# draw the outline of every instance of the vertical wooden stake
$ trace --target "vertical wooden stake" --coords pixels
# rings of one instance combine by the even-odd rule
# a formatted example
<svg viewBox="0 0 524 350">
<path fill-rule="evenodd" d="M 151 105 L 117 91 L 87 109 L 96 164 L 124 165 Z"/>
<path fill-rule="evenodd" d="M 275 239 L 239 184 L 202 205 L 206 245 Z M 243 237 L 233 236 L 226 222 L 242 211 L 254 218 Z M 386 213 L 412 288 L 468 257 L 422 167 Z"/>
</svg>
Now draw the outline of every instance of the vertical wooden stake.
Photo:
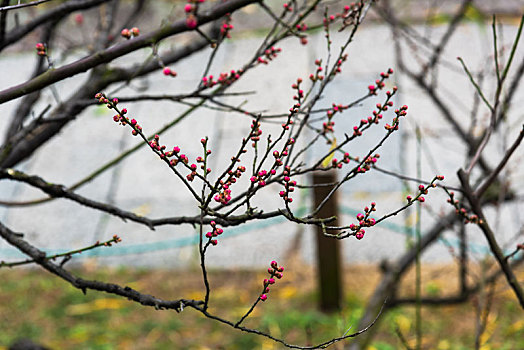
<svg viewBox="0 0 524 350">
<path fill-rule="evenodd" d="M 341 309 L 342 291 L 342 285 L 340 249 L 340 244 L 339 240 L 324 236 L 321 227 L 316 227 L 317 245 L 317 264 L 318 288 L 320 295 L 319 305 L 321 310 L 327 312 L 339 311 Z M 335 194 L 326 202 L 317 215 L 318 218 L 325 218 L 334 216 L 338 216 L 338 208 L 337 193 L 333 193 Z M 313 173 L 313 183 L 316 185 L 322 184 L 335 183 L 337 180 L 335 171 L 327 171 Z M 329 193 L 333 186 L 320 186 L 314 188 L 314 202 L 315 208 L 320 204 Z M 329 226 L 338 226 L 338 220 L 329 223 Z"/>
</svg>

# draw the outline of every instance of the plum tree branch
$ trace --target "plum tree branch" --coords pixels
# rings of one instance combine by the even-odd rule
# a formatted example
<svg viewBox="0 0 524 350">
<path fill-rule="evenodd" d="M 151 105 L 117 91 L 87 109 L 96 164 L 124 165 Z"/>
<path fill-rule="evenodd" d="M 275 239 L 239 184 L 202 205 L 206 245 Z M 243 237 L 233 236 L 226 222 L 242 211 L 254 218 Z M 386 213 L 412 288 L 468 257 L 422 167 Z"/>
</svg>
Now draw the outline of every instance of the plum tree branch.
<svg viewBox="0 0 524 350">
<path fill-rule="evenodd" d="M 0 92 L 0 104 L 18 98 L 27 94 L 44 88 L 54 83 L 87 71 L 102 64 L 111 62 L 115 59 L 135 51 L 141 48 L 147 47 L 157 43 L 163 39 L 190 30 L 187 25 L 185 20 L 179 20 L 171 24 L 149 33 L 144 34 L 139 37 L 120 43 L 101 51 L 95 53 L 77 61 L 55 69 L 50 70 L 26 82 L 1 91 Z M 221 4 L 210 10 L 198 15 L 198 22 L 200 26 L 217 19 L 229 13 L 261 0 L 232 0 Z"/>
</svg>

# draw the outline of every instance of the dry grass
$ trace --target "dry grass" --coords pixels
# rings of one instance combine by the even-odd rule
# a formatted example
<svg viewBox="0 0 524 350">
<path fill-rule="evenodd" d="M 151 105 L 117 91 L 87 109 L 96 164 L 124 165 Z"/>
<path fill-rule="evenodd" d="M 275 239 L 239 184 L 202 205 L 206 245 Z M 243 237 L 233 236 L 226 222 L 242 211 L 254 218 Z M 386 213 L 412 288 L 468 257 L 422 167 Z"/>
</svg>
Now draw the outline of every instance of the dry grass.
<svg viewBox="0 0 524 350">
<path fill-rule="evenodd" d="M 28 337 L 56 349 L 267 349 L 280 347 L 260 337 L 246 335 L 204 318 L 192 310 L 177 314 L 172 311 L 156 311 L 104 293 L 90 292 L 86 296 L 55 277 L 36 269 L 1 269 L 0 277 L 0 349 L 20 337 Z M 356 326 L 367 299 L 380 279 L 380 272 L 376 266 L 347 266 L 345 277 L 345 308 L 338 315 L 323 315 L 315 310 L 315 274 L 312 268 L 293 261 L 287 265 L 285 277 L 271 291 L 267 302 L 259 306 L 246 325 L 264 329 L 291 342 L 305 343 L 321 341 L 344 332 L 349 325 Z M 202 298 L 202 282 L 198 270 L 168 270 L 100 269 L 95 265 L 87 264 L 79 271 L 83 276 L 120 283 L 163 298 Z M 468 349 L 473 347 L 476 323 L 475 305 L 480 301 L 476 296 L 463 305 L 423 309 L 424 344 L 431 349 Z M 213 289 L 211 311 L 227 317 L 238 318 L 256 297 L 260 290 L 265 271 L 220 270 L 209 273 Z M 524 349 L 524 326 L 523 313 L 511 292 L 501 279 L 496 288 L 484 340 L 486 344 L 483 349 Z M 383 315 L 373 347 L 377 349 L 396 349 L 401 345 L 394 331 L 398 326 L 409 341 L 413 341 L 414 307 L 404 307 L 392 310 Z M 456 266 L 423 266 L 423 290 L 427 295 L 444 296 L 457 290 Z M 401 295 L 414 295 L 414 276 L 411 271 L 402 283 Z M 522 268 L 518 276 L 524 277 Z"/>
</svg>

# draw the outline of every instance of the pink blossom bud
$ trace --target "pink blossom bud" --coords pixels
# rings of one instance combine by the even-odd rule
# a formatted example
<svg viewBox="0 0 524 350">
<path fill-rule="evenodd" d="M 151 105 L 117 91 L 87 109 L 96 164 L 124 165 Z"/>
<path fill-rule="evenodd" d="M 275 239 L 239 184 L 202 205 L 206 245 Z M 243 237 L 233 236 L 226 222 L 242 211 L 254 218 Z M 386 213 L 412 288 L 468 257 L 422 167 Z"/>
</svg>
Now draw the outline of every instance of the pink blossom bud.
<svg viewBox="0 0 524 350">
<path fill-rule="evenodd" d="M 83 24 L 84 18 L 82 14 L 76 14 L 74 18 L 77 25 L 79 25 L 79 26 Z"/>
<path fill-rule="evenodd" d="M 131 37 L 131 33 L 130 33 L 129 29 L 123 29 L 121 32 L 121 36 L 128 39 Z"/>
<path fill-rule="evenodd" d="M 187 16 L 186 21 L 186 25 L 189 29 L 193 29 L 197 27 L 198 24 L 197 19 L 194 15 L 191 14 Z"/>
</svg>

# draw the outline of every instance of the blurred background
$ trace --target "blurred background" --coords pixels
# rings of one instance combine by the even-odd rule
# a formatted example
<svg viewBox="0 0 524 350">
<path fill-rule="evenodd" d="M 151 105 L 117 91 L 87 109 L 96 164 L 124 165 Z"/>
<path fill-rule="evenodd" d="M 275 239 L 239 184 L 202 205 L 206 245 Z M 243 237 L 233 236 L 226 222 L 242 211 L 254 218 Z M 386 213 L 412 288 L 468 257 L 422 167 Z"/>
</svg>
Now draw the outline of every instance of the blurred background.
<svg viewBox="0 0 524 350">
<path fill-rule="evenodd" d="M 382 267 L 402 257 L 413 246 L 418 222 L 423 237 L 451 210 L 445 191 L 435 190 L 428 194 L 421 215 L 411 208 L 367 231 L 364 240 L 347 239 L 339 242 L 343 268 L 344 293 L 341 311 L 325 314 L 317 311 L 318 288 L 315 232 L 312 227 L 291 223 L 280 217 L 225 228 L 219 244 L 207 254 L 218 309 L 225 315 L 240 315 L 255 296 L 269 261 L 276 260 L 286 266 L 286 276 L 264 308 L 255 313 L 251 322 L 289 340 L 308 344 L 343 333 L 350 325 L 355 331 L 368 299 L 380 281 Z M 388 68 L 395 70 L 385 89 L 399 86 L 394 105 L 409 105 L 408 117 L 403 120 L 399 132 L 387 140 L 380 152 L 379 167 L 387 171 L 372 171 L 342 185 L 337 204 L 341 223 L 348 224 L 371 202 L 377 202 L 376 218 L 403 206 L 406 196 L 417 192 L 418 182 L 404 180 L 387 172 L 430 181 L 436 175 L 445 175 L 444 186 L 459 187 L 456 171 L 467 164 L 472 155 L 431 95 L 399 66 L 399 53 L 406 68 L 416 70 L 448 31 L 460 6 L 458 1 L 394 0 L 386 2 L 396 19 L 372 9 L 350 45 L 343 72 L 328 86 L 318 107 L 323 109 L 339 103 L 347 104 L 366 94 L 368 87 Z M 147 310 L 126 301 L 88 291 L 87 297 L 52 276 L 30 268 L 0 269 L 0 348 L 19 338 L 31 338 L 52 348 L 99 349 L 138 349 L 199 348 L 220 349 L 281 348 L 272 342 L 237 333 L 199 317 Z M 199 277 L 198 230 L 189 225 L 156 227 L 155 231 L 64 200 L 52 200 L 39 205 L 0 205 L 0 221 L 18 232 L 24 232 L 29 241 L 52 255 L 120 236 L 123 243 L 82 253 L 68 263 L 76 269 L 96 278 L 115 281 L 168 298 L 174 293 L 189 298 L 203 297 Z M 439 56 L 438 69 L 431 70 L 432 88 L 464 129 L 479 137 L 489 122 L 489 112 L 483 105 L 456 57 L 461 57 L 491 96 L 494 88 L 491 18 L 496 14 L 499 46 L 506 59 L 517 33 L 524 2 L 518 0 L 472 1 Z M 38 175 L 51 182 L 71 186 L 138 144 L 129 131 L 116 125 L 107 107 L 93 105 L 15 169 Z M 152 218 L 199 214 L 196 202 L 171 173 L 148 149 L 141 148 L 78 190 L 79 194 Z M 122 102 L 148 136 L 187 112 L 188 116 L 161 135 L 162 141 L 171 146 L 178 145 L 191 159 L 201 154 L 200 138 L 209 137 L 211 169 L 221 169 L 235 153 L 241 140 L 250 131 L 251 119 L 241 114 L 165 101 Z M 495 293 L 493 311 L 485 317 L 481 341 L 474 321 L 479 318 L 478 295 L 455 307 L 424 308 L 424 347 L 430 349 L 471 349 L 477 342 L 482 349 L 524 349 L 524 323 L 517 303 L 503 280 Z M 327 57 L 326 42 L 323 30 L 309 32 L 307 46 L 294 36 L 279 43 L 282 52 L 269 64 L 252 69 L 230 91 L 250 93 L 222 99 L 227 103 L 265 114 L 285 113 L 293 104 L 291 84 L 315 70 L 314 61 Z M 210 72 L 216 74 L 240 67 L 264 38 L 270 17 L 253 4 L 233 14 L 234 31 L 215 56 Z M 159 71 L 105 91 L 113 98 L 141 94 L 174 94 L 186 92 L 197 87 L 212 50 L 207 48 L 172 66 L 178 76 L 170 80 Z M 524 235 L 523 215 L 524 153 L 518 149 L 502 176 L 516 198 L 488 208 L 499 242 L 508 255 Z M 422 254 L 424 294 L 441 297 L 459 289 L 455 265 L 459 255 L 460 241 L 457 227 L 448 230 Z M 92 9 L 65 20 L 50 54 L 59 66 L 85 56 L 82 44 L 88 45 L 91 30 L 97 23 L 101 8 Z M 0 90 L 27 81 L 37 58 L 33 48 L 38 39 L 37 31 L 3 51 L 0 57 Z M 408 346 L 414 342 L 413 306 L 388 310 L 367 349 L 394 349 L 404 347 L 401 334 L 406 334 Z M 489 143 L 483 155 L 494 166 L 520 131 L 524 114 L 513 109 Z M 488 274 L 489 247 L 477 227 L 471 224 L 462 231 L 467 238 L 472 280 Z M 157 1 L 148 3 L 136 24 L 143 33 L 157 28 L 161 22 L 182 16 L 183 3 Z M 84 73 L 44 89 L 31 118 L 36 118 L 48 105 L 65 98 L 88 78 Z M 43 192 L 19 182 L 0 181 L 0 201 L 9 204 L 45 199 Z M 336 117 L 335 136 L 340 140 L 359 120 L 370 114 L 380 98 L 361 103 Z M 267 210 L 281 207 L 280 186 L 268 186 L 255 197 L 253 206 Z M 383 128 L 375 129 L 348 146 L 353 154 L 362 156 L 384 135 Z M 291 207 L 297 215 L 312 209 L 313 190 L 304 188 L 295 193 Z M 150 59 L 151 50 L 143 49 L 112 62 L 115 67 L 130 67 Z M 0 261 L 13 262 L 26 257 L 6 242 L 0 240 Z M 163 41 L 158 51 L 167 50 L 195 39 L 192 33 Z M 53 6 L 53 2 L 17 11 L 20 22 Z M 405 275 L 399 289 L 413 296 L 414 280 L 412 268 Z M 331 145 L 320 142 L 303 158 L 307 161 L 326 153 Z M 393 21 L 404 22 L 409 29 L 396 46 Z M 0 113 L 6 121 L 17 107 L 17 101 L 0 104 Z M 349 31 L 331 32 L 334 51 L 346 40 Z M 280 123 L 263 123 L 264 135 L 278 133 Z M 524 50 L 521 42 L 514 56 L 515 68 L 524 60 Z M 516 89 L 513 104 L 524 100 L 524 89 Z M 304 147 L 315 135 L 306 133 L 298 142 Z M 0 134 L 5 135 L 9 123 L 1 122 Z M 312 179 L 304 176 L 298 184 L 311 185 Z M 280 1 L 267 1 L 273 7 L 282 6 Z M 71 51 L 64 50 L 73 42 L 77 43 Z M 124 13 L 129 2 L 121 1 Z M 392 120 L 393 112 L 383 118 Z"/>
</svg>

